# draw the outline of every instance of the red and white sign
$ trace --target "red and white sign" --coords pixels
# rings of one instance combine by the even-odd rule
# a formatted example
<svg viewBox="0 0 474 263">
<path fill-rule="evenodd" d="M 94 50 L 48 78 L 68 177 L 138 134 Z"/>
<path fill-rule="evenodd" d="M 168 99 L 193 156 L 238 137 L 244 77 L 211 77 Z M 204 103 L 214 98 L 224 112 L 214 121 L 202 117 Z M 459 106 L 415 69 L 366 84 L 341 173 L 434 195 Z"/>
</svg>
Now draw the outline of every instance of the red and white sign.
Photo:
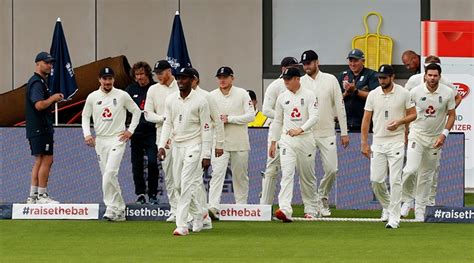
<svg viewBox="0 0 474 263">
<path fill-rule="evenodd" d="M 272 215 L 272 205 L 252 205 L 248 204 L 244 205 L 234 204 L 221 204 L 219 208 L 220 208 L 219 216 L 219 220 L 224 221 L 271 221 Z"/>
<path fill-rule="evenodd" d="M 99 204 L 13 204 L 12 213 L 12 219 L 98 219 L 99 211 Z"/>
</svg>

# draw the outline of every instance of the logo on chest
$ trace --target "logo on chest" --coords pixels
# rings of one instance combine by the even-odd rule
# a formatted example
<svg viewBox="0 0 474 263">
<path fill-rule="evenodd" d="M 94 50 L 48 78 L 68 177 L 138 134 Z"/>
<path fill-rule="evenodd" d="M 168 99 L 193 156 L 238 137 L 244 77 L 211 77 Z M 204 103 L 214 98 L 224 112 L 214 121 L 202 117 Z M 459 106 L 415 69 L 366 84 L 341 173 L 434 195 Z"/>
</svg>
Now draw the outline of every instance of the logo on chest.
<svg viewBox="0 0 474 263">
<path fill-rule="evenodd" d="M 295 121 L 300 120 L 301 120 L 301 113 L 297 107 L 294 107 L 290 115 L 291 116 L 291 120 Z"/>
<path fill-rule="evenodd" d="M 425 116 L 427 118 L 432 118 L 436 117 L 436 109 L 433 107 L 435 106 L 429 105 L 425 111 L 424 117 Z"/>
<path fill-rule="evenodd" d="M 111 121 L 113 119 L 113 115 L 111 110 L 107 107 L 108 108 L 104 108 L 102 113 L 101 115 L 103 120 L 106 121 Z"/>
</svg>

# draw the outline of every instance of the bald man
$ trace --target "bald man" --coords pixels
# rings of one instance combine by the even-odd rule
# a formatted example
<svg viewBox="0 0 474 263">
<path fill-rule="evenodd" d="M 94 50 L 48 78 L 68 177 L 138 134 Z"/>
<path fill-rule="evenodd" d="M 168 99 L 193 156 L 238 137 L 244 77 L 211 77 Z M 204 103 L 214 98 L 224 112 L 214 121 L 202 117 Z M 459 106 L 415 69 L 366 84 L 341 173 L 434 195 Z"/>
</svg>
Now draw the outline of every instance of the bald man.
<svg viewBox="0 0 474 263">
<path fill-rule="evenodd" d="M 419 55 L 415 52 L 412 50 L 407 50 L 403 52 L 402 57 L 402 61 L 406 68 L 410 71 L 416 74 L 420 73 L 421 72 L 420 63 L 420 55 Z"/>
</svg>

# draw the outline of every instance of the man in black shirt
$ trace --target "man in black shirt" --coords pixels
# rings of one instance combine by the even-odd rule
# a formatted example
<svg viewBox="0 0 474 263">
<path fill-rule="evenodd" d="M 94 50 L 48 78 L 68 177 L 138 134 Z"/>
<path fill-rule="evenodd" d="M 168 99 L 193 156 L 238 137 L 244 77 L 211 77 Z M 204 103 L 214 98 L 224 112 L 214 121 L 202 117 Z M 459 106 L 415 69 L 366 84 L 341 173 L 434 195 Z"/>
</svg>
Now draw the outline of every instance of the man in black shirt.
<svg viewBox="0 0 474 263">
<path fill-rule="evenodd" d="M 41 52 L 36 56 L 35 63 L 36 63 L 34 75 L 29 80 L 27 86 L 25 100 L 26 130 L 26 136 L 29 142 L 32 156 L 35 156 L 35 162 L 32 168 L 30 194 L 27 200 L 27 204 L 57 204 L 58 202 L 50 198 L 47 192 L 47 187 L 50 171 L 53 161 L 53 125 L 52 104 L 61 101 L 64 97 L 62 93 L 51 94 L 48 87 L 47 78 L 51 72 L 53 64 L 55 60 L 51 55 L 46 52 Z"/>
<path fill-rule="evenodd" d="M 347 122 L 348 131 L 360 131 L 366 98 L 369 92 L 379 86 L 375 71 L 364 67 L 365 57 L 363 52 L 358 49 L 354 49 L 349 52 L 347 58 L 349 61 L 349 69 L 342 72 L 337 77 L 342 91 L 346 110 Z"/>
<path fill-rule="evenodd" d="M 136 81 L 126 88 L 127 92 L 142 111 L 139 124 L 131 138 L 131 156 L 133 177 L 135 186 L 135 193 L 137 197 L 136 203 L 140 204 L 144 204 L 147 202 L 144 194 L 148 193 L 149 201 L 152 204 L 159 204 L 157 197 L 159 172 L 157 160 L 156 129 L 155 124 L 145 120 L 143 113 L 147 92 L 150 86 L 157 83 L 153 81 L 151 68 L 148 63 L 140 61 L 134 64 L 130 72 L 131 77 Z M 147 157 L 148 173 L 148 192 L 144 174 L 144 157 L 145 153 Z"/>
</svg>

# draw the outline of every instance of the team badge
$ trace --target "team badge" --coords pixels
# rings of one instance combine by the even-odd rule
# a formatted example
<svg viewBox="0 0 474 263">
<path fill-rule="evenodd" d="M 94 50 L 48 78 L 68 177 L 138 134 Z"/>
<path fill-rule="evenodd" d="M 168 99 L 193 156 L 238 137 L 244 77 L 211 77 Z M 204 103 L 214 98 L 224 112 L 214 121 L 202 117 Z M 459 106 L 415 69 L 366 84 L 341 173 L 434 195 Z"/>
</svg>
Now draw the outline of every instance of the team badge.
<svg viewBox="0 0 474 263">
<path fill-rule="evenodd" d="M 182 114 L 180 114 L 178 118 L 179 122 L 183 121 L 182 120 Z"/>
<path fill-rule="evenodd" d="M 304 103 L 304 98 L 301 98 L 301 104 L 303 107 Z"/>
<path fill-rule="evenodd" d="M 115 97 L 113 100 L 113 105 L 116 106 L 117 106 L 117 101 Z"/>
<path fill-rule="evenodd" d="M 439 102 L 441 105 L 442 101 L 442 96 L 439 96 Z"/>
</svg>

